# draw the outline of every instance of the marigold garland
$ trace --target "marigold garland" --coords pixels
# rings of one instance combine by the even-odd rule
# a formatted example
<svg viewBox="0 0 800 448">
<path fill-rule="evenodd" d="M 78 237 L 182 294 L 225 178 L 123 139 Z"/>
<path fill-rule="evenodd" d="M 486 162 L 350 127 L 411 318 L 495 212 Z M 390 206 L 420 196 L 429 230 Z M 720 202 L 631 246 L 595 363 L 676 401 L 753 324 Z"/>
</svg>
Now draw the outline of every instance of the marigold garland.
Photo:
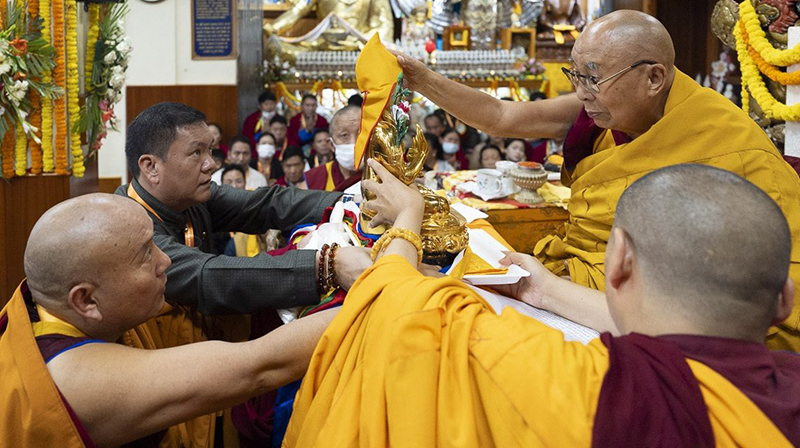
<svg viewBox="0 0 800 448">
<path fill-rule="evenodd" d="M 57 0 L 52 3 L 52 20 L 53 46 L 56 50 L 56 60 L 57 62 L 52 74 L 54 83 L 66 92 L 66 88 L 64 24 L 64 2 L 61 0 Z M 55 151 L 56 167 L 56 173 L 62 175 L 68 174 L 67 169 L 68 128 L 67 128 L 66 95 L 54 100 L 55 144 L 55 148 L 59 148 Z"/>
<path fill-rule="evenodd" d="M 750 43 L 749 36 L 744 27 L 743 22 L 739 22 L 740 32 L 751 58 L 755 63 L 761 72 L 774 81 L 784 85 L 793 85 L 800 84 L 800 71 L 792 73 L 784 72 L 771 65 L 766 62 Z"/>
<path fill-rule="evenodd" d="M 746 87 L 742 85 L 741 92 L 742 110 L 749 115 L 750 108 L 749 101 L 749 92 L 748 92 Z"/>
<path fill-rule="evenodd" d="M 2 143 L 0 147 L 0 151 L 2 154 L 2 168 L 3 176 L 7 179 L 14 176 L 14 135 L 10 132 L 6 132 L 2 139 Z M 1 4 L 3 0 L 0 0 Z"/>
<path fill-rule="evenodd" d="M 53 137 L 53 100 L 48 98 L 41 98 L 41 142 L 43 169 L 44 173 L 52 173 L 54 170 Z M 50 24 L 51 20 L 51 0 L 41 0 L 39 7 L 39 15 L 42 19 L 42 36 L 49 44 L 52 41 Z M 42 76 L 42 81 L 46 83 L 52 82 L 52 70 L 45 70 Z"/>
<path fill-rule="evenodd" d="M 792 106 L 785 105 L 776 100 L 768 90 L 757 66 L 750 56 L 740 27 L 734 27 L 734 34 L 736 38 L 737 55 L 740 63 L 740 67 L 742 75 L 742 83 L 743 87 L 748 89 L 751 96 L 753 97 L 767 117 L 787 121 L 800 121 L 800 104 Z"/>
<path fill-rule="evenodd" d="M 89 27 L 87 35 L 84 71 L 84 89 L 85 93 L 89 93 L 92 89 L 92 76 L 97 42 L 99 34 L 100 5 L 92 3 L 89 7 Z"/>
<path fill-rule="evenodd" d="M 42 121 L 42 99 L 35 89 L 30 89 L 30 95 L 32 107 L 29 119 L 30 124 L 36 128 L 41 129 Z M 31 174 L 42 174 L 43 158 L 42 146 L 33 139 L 29 140 L 29 148 L 31 156 Z M 28 0 L 28 15 L 32 18 L 39 15 L 39 10 L 40 6 L 38 0 Z"/>
<path fill-rule="evenodd" d="M 750 0 L 745 0 L 740 3 L 739 8 L 740 19 L 743 24 L 752 46 L 763 58 L 768 64 L 785 67 L 800 62 L 800 44 L 791 49 L 783 50 L 776 49 L 767 39 L 765 31 L 761 28 L 761 24 L 757 14 Z"/>
<path fill-rule="evenodd" d="M 21 123 L 17 123 L 14 134 L 15 140 L 15 159 L 16 157 L 15 166 L 15 174 L 18 176 L 26 176 L 28 162 L 27 157 L 27 137 Z"/>
<path fill-rule="evenodd" d="M 79 119 L 80 110 L 79 99 L 80 92 L 79 87 L 80 78 L 78 67 L 77 13 L 77 2 L 66 0 L 66 25 L 67 75 L 67 87 L 69 120 L 71 124 Z M 72 171 L 74 176 L 79 178 L 83 176 L 85 171 L 80 133 L 70 127 L 69 136 L 69 146 L 72 156 Z"/>
</svg>

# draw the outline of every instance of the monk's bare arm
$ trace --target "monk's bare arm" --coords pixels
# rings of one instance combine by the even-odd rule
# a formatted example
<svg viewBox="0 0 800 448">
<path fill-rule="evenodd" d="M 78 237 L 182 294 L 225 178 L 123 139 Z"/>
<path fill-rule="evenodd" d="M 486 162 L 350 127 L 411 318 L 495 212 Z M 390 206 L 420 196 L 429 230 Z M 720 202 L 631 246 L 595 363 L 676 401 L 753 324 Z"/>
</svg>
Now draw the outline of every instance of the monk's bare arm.
<svg viewBox="0 0 800 448">
<path fill-rule="evenodd" d="M 601 332 L 610 332 L 616 335 L 618 331 L 612 319 L 606 300 L 605 293 L 577 284 L 553 274 L 539 261 L 530 255 L 511 252 L 500 263 L 504 265 L 516 264 L 528 272 L 530 276 L 520 279 L 517 283 L 510 285 L 498 285 L 494 287 L 498 292 L 517 299 L 535 307 L 545 309 L 560 315 L 568 319 Z"/>
<path fill-rule="evenodd" d="M 575 94 L 561 96 L 547 100 L 532 102 L 516 102 L 499 100 L 476 89 L 458 83 L 430 70 L 420 62 L 402 55 L 397 58 L 403 70 L 406 87 L 416 91 L 428 98 L 435 104 L 467 124 L 493 136 L 527 138 L 563 138 L 580 112 L 582 104 Z"/>
<path fill-rule="evenodd" d="M 596 290 L 577 284 L 565 279 L 553 275 L 547 279 L 546 292 L 542 298 L 541 307 L 568 319 L 601 332 L 609 332 L 615 335 L 619 334 L 615 324 L 612 319 L 604 292 Z"/>
<path fill-rule="evenodd" d="M 49 363 L 48 367 L 56 383 L 98 446 L 116 446 L 201 415 L 227 408 L 242 402 L 248 398 L 276 388 L 299 378 L 304 374 L 316 344 L 337 310 L 330 310 L 307 317 L 283 326 L 256 340 L 243 343 L 230 343 L 215 341 L 202 342 L 164 350 L 139 350 L 116 344 L 91 344 L 66 352 Z"/>
</svg>

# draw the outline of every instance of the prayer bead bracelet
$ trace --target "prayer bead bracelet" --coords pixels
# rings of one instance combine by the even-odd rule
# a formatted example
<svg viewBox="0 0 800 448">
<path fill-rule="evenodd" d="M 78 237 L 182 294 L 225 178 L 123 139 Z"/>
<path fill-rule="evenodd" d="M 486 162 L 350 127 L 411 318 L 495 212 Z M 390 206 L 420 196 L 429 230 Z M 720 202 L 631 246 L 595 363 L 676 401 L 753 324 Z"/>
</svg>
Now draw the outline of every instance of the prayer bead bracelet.
<svg viewBox="0 0 800 448">
<path fill-rule="evenodd" d="M 325 276 L 326 258 L 330 245 L 324 244 L 320 250 L 320 255 L 318 265 L 318 272 L 317 281 L 318 291 L 320 295 L 324 294 L 328 291 L 327 286 L 327 277 Z"/>
<path fill-rule="evenodd" d="M 421 237 L 419 235 L 409 230 L 401 228 L 392 228 L 385 233 L 381 237 L 373 246 L 371 252 L 371 259 L 374 261 L 385 248 L 390 244 L 392 240 L 398 237 L 407 241 L 413 245 L 417 250 L 418 257 L 417 262 L 421 263 L 423 254 Z"/>
<path fill-rule="evenodd" d="M 331 248 L 328 255 L 328 266 L 327 270 L 326 283 L 329 289 L 334 289 L 338 287 L 338 284 L 335 280 L 335 272 L 334 265 L 335 257 L 337 252 L 340 247 L 337 243 L 334 243 Z"/>
</svg>

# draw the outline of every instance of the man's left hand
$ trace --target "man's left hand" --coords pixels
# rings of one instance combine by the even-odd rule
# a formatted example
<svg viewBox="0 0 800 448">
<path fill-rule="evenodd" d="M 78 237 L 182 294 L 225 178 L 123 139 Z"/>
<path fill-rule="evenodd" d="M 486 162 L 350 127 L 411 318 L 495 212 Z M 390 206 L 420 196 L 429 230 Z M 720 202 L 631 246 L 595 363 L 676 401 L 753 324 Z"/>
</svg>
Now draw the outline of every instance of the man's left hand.
<svg viewBox="0 0 800 448">
<path fill-rule="evenodd" d="M 349 290 L 352 285 L 364 270 L 372 266 L 372 261 L 370 255 L 370 250 L 366 248 L 353 246 L 349 246 L 338 249 L 334 262 L 335 281 L 345 290 Z"/>
</svg>

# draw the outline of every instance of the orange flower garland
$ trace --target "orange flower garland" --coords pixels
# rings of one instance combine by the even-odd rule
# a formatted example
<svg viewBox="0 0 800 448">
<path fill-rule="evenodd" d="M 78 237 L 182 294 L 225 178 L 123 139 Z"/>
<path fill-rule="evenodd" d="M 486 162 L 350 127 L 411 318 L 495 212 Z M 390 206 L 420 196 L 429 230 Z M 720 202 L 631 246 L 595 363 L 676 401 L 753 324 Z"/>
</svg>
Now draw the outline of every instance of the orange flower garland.
<svg viewBox="0 0 800 448">
<path fill-rule="evenodd" d="M 800 84 L 800 71 L 791 73 L 784 72 L 778 69 L 774 66 L 766 62 L 759 52 L 751 45 L 749 37 L 745 27 L 744 22 L 740 21 L 739 25 L 741 29 L 741 35 L 743 40 L 752 59 L 756 64 L 760 71 L 772 80 L 784 85 L 793 85 Z"/>
<path fill-rule="evenodd" d="M 27 169 L 27 140 L 22 123 L 16 121 L 14 129 L 15 174 L 18 176 L 25 176 Z M 19 39 L 15 39 L 9 43 L 16 49 L 19 54 L 24 54 L 27 49 L 27 42 Z M 24 15 L 24 0 L 15 0 L 15 5 Z M 18 79 L 25 80 L 23 76 Z M 4 4 L 6 0 L 0 0 Z M 15 80 L 19 75 L 18 73 Z"/>
<path fill-rule="evenodd" d="M 67 75 L 67 87 L 69 118 L 70 123 L 69 134 L 69 146 L 72 156 L 72 167 L 73 175 L 78 178 L 83 177 L 85 170 L 83 159 L 83 152 L 81 146 L 81 139 L 80 132 L 75 128 L 74 123 L 78 120 L 80 112 L 79 97 L 80 93 L 79 86 L 80 79 L 78 67 L 77 17 L 77 1 L 66 0 L 66 25 Z"/>
<path fill-rule="evenodd" d="M 53 100 L 48 98 L 41 98 L 41 140 L 43 171 L 51 174 L 54 170 L 53 139 Z M 39 14 L 42 19 L 42 34 L 45 40 L 49 43 L 51 42 L 51 32 L 50 28 L 51 12 L 51 0 L 41 0 L 39 7 Z M 46 83 L 52 82 L 52 74 L 50 70 L 45 70 L 42 77 L 42 81 Z"/>
<path fill-rule="evenodd" d="M 64 4 L 63 0 L 55 0 L 52 4 L 52 16 L 53 46 L 56 51 L 56 65 L 53 71 L 53 80 L 56 86 L 62 88 L 66 93 L 66 74 L 64 28 Z M 67 150 L 68 146 L 66 102 L 66 97 L 63 96 L 54 100 L 55 142 L 55 147 L 56 169 L 56 173 L 62 175 L 67 175 Z"/>
<path fill-rule="evenodd" d="M 41 130 L 42 120 L 42 115 L 41 99 L 38 93 L 35 89 L 29 89 L 32 107 L 31 112 L 28 122 L 35 127 Z M 31 156 L 31 174 L 41 174 L 43 166 L 43 155 L 41 145 L 32 139 L 28 142 Z M 39 0 L 28 0 L 28 14 L 31 19 L 39 15 Z"/>
<path fill-rule="evenodd" d="M 4 134 L 0 150 L 2 153 L 2 168 L 3 176 L 7 179 L 14 176 L 14 136 L 10 130 Z M 1 4 L 3 0 L 0 0 Z"/>
</svg>

